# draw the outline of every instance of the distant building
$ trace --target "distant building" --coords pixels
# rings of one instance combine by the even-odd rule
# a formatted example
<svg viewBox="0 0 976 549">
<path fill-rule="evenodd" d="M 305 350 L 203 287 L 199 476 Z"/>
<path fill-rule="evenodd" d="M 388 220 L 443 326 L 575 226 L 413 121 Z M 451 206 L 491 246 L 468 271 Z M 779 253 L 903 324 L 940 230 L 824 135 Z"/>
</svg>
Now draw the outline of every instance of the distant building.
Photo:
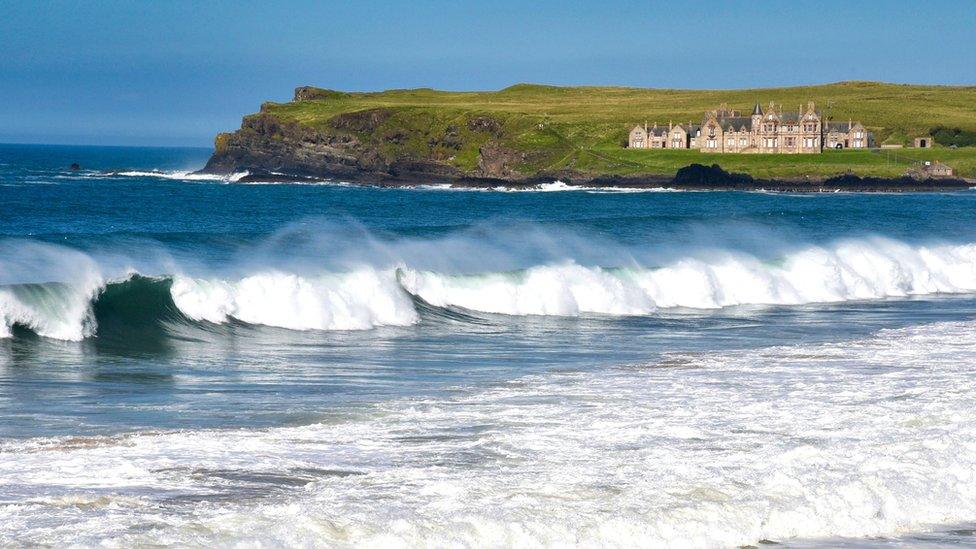
<svg viewBox="0 0 976 549">
<path fill-rule="evenodd" d="M 919 137 L 914 139 L 913 146 L 917 148 L 932 148 L 932 137 Z"/>
<path fill-rule="evenodd" d="M 668 127 L 654 125 L 650 127 L 647 124 L 633 128 L 630 133 L 629 142 L 629 148 L 660 148 L 687 149 L 701 127 L 690 123 L 686 125 L 669 123 Z"/>
<path fill-rule="evenodd" d="M 646 149 L 651 148 L 696 149 L 705 152 L 734 153 L 771 153 L 786 154 L 821 153 L 821 140 L 825 147 L 839 149 L 847 148 L 864 149 L 873 146 L 873 137 L 860 122 L 851 121 L 844 123 L 829 122 L 824 127 L 821 113 L 816 110 L 814 103 L 810 101 L 805 109 L 801 106 L 797 111 L 785 112 L 771 103 L 766 112 L 757 102 L 750 116 L 744 116 L 725 105 L 706 113 L 700 125 L 674 125 L 669 123 L 667 128 L 647 125 L 634 127 L 631 131 L 628 142 L 630 148 Z"/>
<path fill-rule="evenodd" d="M 848 148 L 859 149 L 863 149 L 873 146 L 873 137 L 860 122 L 850 121 L 845 123 L 833 122 L 828 122 L 826 127 L 825 146 L 832 149 L 844 149 Z"/>
<path fill-rule="evenodd" d="M 950 166 L 938 161 L 925 161 L 918 170 L 917 174 L 923 177 L 939 178 L 942 177 L 951 177 L 955 174 L 953 170 Z"/>
</svg>

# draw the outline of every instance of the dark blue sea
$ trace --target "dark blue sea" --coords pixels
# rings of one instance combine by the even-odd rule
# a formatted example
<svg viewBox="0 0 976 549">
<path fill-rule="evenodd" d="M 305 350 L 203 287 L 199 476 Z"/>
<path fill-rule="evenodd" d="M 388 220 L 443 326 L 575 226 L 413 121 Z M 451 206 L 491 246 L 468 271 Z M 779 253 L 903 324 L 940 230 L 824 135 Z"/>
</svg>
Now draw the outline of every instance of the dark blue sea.
<svg viewBox="0 0 976 549">
<path fill-rule="evenodd" d="M 457 190 L 435 185 L 396 189 L 323 182 L 318 184 L 242 183 L 242 173 L 226 178 L 194 174 L 207 162 L 208 149 L 178 149 L 0 145 L 0 546 L 476 547 L 493 546 L 739 547 L 773 542 L 793 547 L 903 547 L 976 545 L 976 191 L 945 194 L 796 194 L 575 188 L 554 182 L 531 190 Z"/>
</svg>

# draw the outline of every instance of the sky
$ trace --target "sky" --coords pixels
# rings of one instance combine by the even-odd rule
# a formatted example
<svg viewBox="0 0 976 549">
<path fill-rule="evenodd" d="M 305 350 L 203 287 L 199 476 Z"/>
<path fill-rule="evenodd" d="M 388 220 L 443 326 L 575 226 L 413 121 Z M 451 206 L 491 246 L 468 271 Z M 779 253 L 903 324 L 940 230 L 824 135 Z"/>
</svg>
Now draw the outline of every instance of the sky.
<svg viewBox="0 0 976 549">
<path fill-rule="evenodd" d="M 442 2 L 411 0 L 318 2 L 186 1 L 58 1 L 0 0 L 0 142 L 185 146 L 211 146 L 215 133 L 238 128 L 242 116 L 256 111 L 262 101 L 289 101 L 296 86 L 311 85 L 354 92 L 419 87 L 459 90 L 491 90 L 522 82 L 567 85 L 610 85 L 704 89 L 765 87 L 859 80 L 956 85 L 976 85 L 976 0 L 878 1 L 642 1 L 632 2 L 520 1 Z"/>
</svg>

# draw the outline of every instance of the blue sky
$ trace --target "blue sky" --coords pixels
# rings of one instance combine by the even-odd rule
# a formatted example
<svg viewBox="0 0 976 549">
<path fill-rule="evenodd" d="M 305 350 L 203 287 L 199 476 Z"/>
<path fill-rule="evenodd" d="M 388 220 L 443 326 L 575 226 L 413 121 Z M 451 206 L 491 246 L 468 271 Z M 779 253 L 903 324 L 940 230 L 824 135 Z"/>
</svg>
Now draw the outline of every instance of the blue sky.
<svg viewBox="0 0 976 549">
<path fill-rule="evenodd" d="M 458 90 L 496 89 L 519 82 L 697 88 L 726 88 L 820 83 L 853 79 L 913 83 L 976 85 L 976 1 L 818 1 L 587 2 L 557 1 L 428 2 L 421 0 L 374 2 L 255 2 L 245 1 L 89 2 L 0 0 L 0 142 L 178 145 L 210 146 L 215 132 L 236 129 L 242 115 L 255 111 L 263 100 L 288 100 L 295 86 L 307 84 L 346 90 L 428 87 Z"/>
</svg>

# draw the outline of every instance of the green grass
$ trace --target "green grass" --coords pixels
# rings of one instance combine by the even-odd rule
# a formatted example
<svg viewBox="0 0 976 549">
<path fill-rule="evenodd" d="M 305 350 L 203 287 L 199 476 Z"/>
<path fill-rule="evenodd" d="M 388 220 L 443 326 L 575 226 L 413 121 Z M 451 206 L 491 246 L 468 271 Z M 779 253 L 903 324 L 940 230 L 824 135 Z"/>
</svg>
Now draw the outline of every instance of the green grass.
<svg viewBox="0 0 976 549">
<path fill-rule="evenodd" d="M 976 148 L 882 151 L 878 153 L 862 151 L 827 152 L 822 155 L 759 155 L 705 154 L 693 151 L 629 150 L 623 148 L 629 129 L 639 123 L 699 122 L 704 112 L 724 102 L 747 113 L 758 99 L 765 107 L 771 100 L 791 111 L 813 99 L 836 120 L 858 119 L 874 132 L 878 142 L 904 144 L 940 125 L 970 131 L 976 130 L 976 87 L 903 85 L 868 82 L 844 82 L 830 85 L 744 90 L 676 90 L 609 87 L 558 87 L 522 84 L 493 92 L 447 92 L 428 89 L 395 90 L 373 93 L 329 93 L 321 100 L 263 105 L 262 110 L 283 120 L 335 133 L 329 121 L 338 114 L 384 108 L 393 114 L 376 129 L 356 134 L 359 139 L 374 143 L 384 156 L 438 160 L 472 171 L 477 165 L 479 148 L 490 140 L 526 155 L 518 169 L 526 174 L 564 169 L 595 173 L 670 173 L 690 163 L 719 163 L 723 168 L 763 177 L 824 176 L 851 171 L 860 175 L 893 176 L 903 174 L 913 160 L 943 160 L 964 176 L 976 176 Z M 486 115 L 500 123 L 498 131 L 490 134 L 469 129 L 468 121 Z M 442 137 L 453 131 L 457 138 L 454 146 L 445 147 Z"/>
<path fill-rule="evenodd" d="M 940 160 L 954 167 L 960 175 L 969 176 L 976 174 L 976 148 L 947 149 L 943 148 L 866 151 L 826 151 L 820 155 L 770 155 L 718 154 L 687 150 L 634 150 L 610 147 L 598 148 L 593 151 L 620 164 L 619 173 L 629 174 L 646 173 L 671 173 L 692 163 L 707 164 L 718 164 L 728 171 L 747 173 L 760 178 L 781 178 L 824 177 L 850 172 L 863 176 L 896 177 L 904 174 L 913 164 L 923 161 Z M 597 159 L 592 166 L 604 165 L 607 160 Z M 584 169 L 591 167 L 588 163 L 583 163 Z"/>
</svg>

